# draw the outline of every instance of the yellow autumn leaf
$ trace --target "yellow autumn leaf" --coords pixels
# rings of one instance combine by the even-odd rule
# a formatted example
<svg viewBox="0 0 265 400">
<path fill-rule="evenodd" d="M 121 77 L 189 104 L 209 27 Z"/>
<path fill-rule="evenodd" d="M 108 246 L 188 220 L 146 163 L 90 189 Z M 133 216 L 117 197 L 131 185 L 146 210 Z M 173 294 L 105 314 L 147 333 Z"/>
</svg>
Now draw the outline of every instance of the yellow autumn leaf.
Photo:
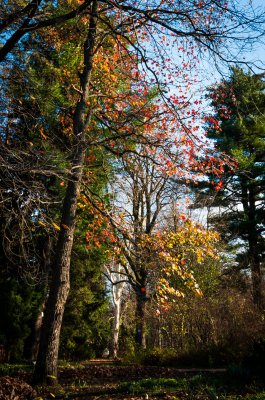
<svg viewBox="0 0 265 400">
<path fill-rule="evenodd" d="M 53 227 L 57 230 L 60 231 L 60 227 L 55 223 L 52 223 Z"/>
<path fill-rule="evenodd" d="M 196 297 L 203 297 L 203 291 L 202 293 L 201 289 L 197 288 L 196 287 L 195 292 Z"/>
</svg>

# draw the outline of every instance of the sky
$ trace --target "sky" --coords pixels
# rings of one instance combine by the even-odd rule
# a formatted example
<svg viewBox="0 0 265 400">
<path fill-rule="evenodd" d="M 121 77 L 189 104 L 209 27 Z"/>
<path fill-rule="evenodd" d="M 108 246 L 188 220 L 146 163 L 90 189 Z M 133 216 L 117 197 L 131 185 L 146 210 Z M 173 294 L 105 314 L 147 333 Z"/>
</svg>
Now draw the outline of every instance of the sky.
<svg viewBox="0 0 265 400">
<path fill-rule="evenodd" d="M 234 49 L 234 54 L 238 53 L 237 54 L 238 60 L 248 62 L 251 67 L 253 71 L 258 73 L 265 70 L 265 34 L 264 37 L 255 43 L 252 47 L 247 50 L 247 48 L 237 52 Z M 202 86 L 207 86 L 221 80 L 223 76 L 229 75 L 229 65 L 233 65 L 233 63 L 229 64 L 224 63 L 219 65 L 215 65 L 213 60 L 209 61 L 207 59 L 201 62 L 201 74 L 200 74 Z M 253 8 L 260 12 L 264 12 L 264 22 L 265 20 L 265 0 L 229 0 L 237 5 L 242 4 L 242 9 L 247 3 L 247 5 L 251 4 Z M 265 22 L 264 24 L 264 33 L 265 31 Z M 242 43 L 243 47 L 245 44 L 243 41 Z M 243 64 L 239 64 L 243 66 Z"/>
</svg>

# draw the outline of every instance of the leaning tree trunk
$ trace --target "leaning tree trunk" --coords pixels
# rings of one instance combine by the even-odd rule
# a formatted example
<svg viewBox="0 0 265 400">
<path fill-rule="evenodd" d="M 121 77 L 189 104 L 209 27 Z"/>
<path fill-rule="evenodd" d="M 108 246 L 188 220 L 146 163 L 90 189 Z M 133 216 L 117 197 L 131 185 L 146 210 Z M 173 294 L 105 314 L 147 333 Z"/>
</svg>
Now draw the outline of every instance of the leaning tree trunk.
<svg viewBox="0 0 265 400">
<path fill-rule="evenodd" d="M 73 124 L 73 128 L 75 140 L 73 144 L 72 161 L 71 170 L 63 205 L 61 221 L 56 253 L 56 258 L 53 267 L 51 282 L 46 306 L 44 316 L 39 349 L 34 375 L 34 383 L 55 383 L 57 378 L 57 366 L 60 334 L 64 310 L 70 287 L 70 265 L 76 219 L 77 202 L 80 193 L 86 149 L 86 141 L 85 139 L 91 116 L 91 112 L 87 112 L 86 104 L 88 99 L 90 77 L 92 68 L 93 54 L 95 45 L 97 1 L 93 0 L 88 35 L 84 45 L 84 65 L 83 72 L 80 76 L 81 96 L 76 106 Z"/>
<path fill-rule="evenodd" d="M 77 168 L 72 170 L 72 175 L 69 181 L 63 207 L 63 213 L 61 221 L 61 230 L 59 236 L 56 252 L 56 259 L 53 268 L 50 288 L 44 314 L 39 350 L 36 365 L 34 376 L 34 383 L 46 382 L 50 383 L 57 378 L 57 365 L 60 333 L 65 305 L 68 295 L 70 287 L 70 260 L 74 234 L 77 198 L 80 190 L 82 172 L 82 166 L 85 151 L 81 150 L 79 159 L 80 163 L 73 163 Z"/>
</svg>

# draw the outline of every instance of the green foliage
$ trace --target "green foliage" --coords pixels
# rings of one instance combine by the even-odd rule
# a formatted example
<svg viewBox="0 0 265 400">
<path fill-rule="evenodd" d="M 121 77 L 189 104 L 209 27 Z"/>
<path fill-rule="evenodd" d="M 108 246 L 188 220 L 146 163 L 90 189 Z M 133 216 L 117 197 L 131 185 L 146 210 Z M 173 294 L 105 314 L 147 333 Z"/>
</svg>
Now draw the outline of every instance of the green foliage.
<svg viewBox="0 0 265 400">
<path fill-rule="evenodd" d="M 72 261 L 73 267 L 71 289 L 65 312 L 63 323 L 61 339 L 61 348 L 60 353 L 62 357 L 69 359 L 85 359 L 101 356 L 104 349 L 108 344 L 110 332 L 109 311 L 108 301 L 99 268 L 100 257 L 95 254 L 88 258 L 88 254 L 84 254 L 78 259 L 74 256 Z M 79 256 L 81 256 L 79 249 Z"/>
<path fill-rule="evenodd" d="M 175 349 L 166 348 L 162 349 L 158 348 L 154 348 L 152 349 L 148 349 L 141 351 L 140 355 L 139 360 L 143 365 L 159 365 L 161 366 L 172 365 L 172 361 L 176 358 L 177 353 Z"/>
<path fill-rule="evenodd" d="M 65 311 L 62 330 L 60 351 L 61 357 L 69 359 L 87 359 L 101 356 L 103 351 L 108 345 L 111 327 L 109 311 L 109 301 L 101 271 L 106 258 L 104 252 L 104 248 L 98 248 L 86 249 L 84 234 L 89 220 L 93 217 L 85 211 L 79 221 L 76 231 L 76 237 L 73 251 L 71 275 L 71 288 Z"/>
<path fill-rule="evenodd" d="M 231 373 L 231 370 L 228 375 L 224 374 L 203 374 L 203 373 L 194 375 L 184 378 L 152 378 L 129 382 L 124 383 L 119 386 L 119 390 L 123 392 L 135 394 L 145 393 L 174 392 L 174 395 L 178 396 L 182 399 L 204 399 L 215 400 L 219 399 L 224 400 L 237 400 L 242 399 L 255 400 L 264 399 L 264 391 L 261 390 L 261 386 L 253 384 L 253 379 L 245 381 L 245 376 L 239 376 Z"/>
<path fill-rule="evenodd" d="M 9 277 L 2 273 L 1 272 L 0 281 L 0 303 L 2 307 L 1 312 L 0 335 L 0 345 L 4 346 L 8 360 L 14 361 L 23 358 L 24 353 L 25 341 L 29 336 L 36 320 L 43 300 L 43 288 L 32 285 L 20 279 Z"/>
<path fill-rule="evenodd" d="M 10 375 L 9 376 L 19 373 L 24 372 L 32 372 L 33 368 L 32 363 L 31 365 L 23 364 L 12 364 L 7 363 L 3 364 L 0 364 L 0 376 Z"/>
<path fill-rule="evenodd" d="M 137 351 L 135 340 L 135 304 L 133 299 L 129 295 L 126 300 L 126 313 L 123 317 L 121 322 L 119 338 L 119 353 L 122 357 L 122 359 L 128 362 L 134 362 L 138 363 L 139 361 L 140 355 Z"/>
<path fill-rule="evenodd" d="M 187 351 L 178 351 L 175 349 L 159 349 L 157 348 L 144 351 L 139 358 L 139 361 L 144 365 L 153 365 L 169 367 L 186 368 L 206 368 L 223 367 L 227 365 L 235 359 L 235 355 L 230 347 L 212 346 L 214 345 L 203 348 L 189 347 Z"/>
<path fill-rule="evenodd" d="M 265 391 L 255 394 L 247 395 L 246 398 L 248 400 L 265 400 Z"/>
<path fill-rule="evenodd" d="M 35 174 L 33 178 L 41 182 L 42 191 L 38 190 L 38 196 L 41 200 L 28 215 L 33 225 L 31 235 L 25 241 L 32 251 L 32 256 L 38 269 L 43 260 L 43 231 L 51 238 L 52 242 L 56 239 L 62 200 L 65 192 L 72 140 L 72 122 L 73 108 L 78 96 L 77 91 L 73 87 L 78 80 L 78 71 L 81 67 L 80 56 L 82 52 L 82 35 L 70 44 L 65 42 L 62 37 L 56 37 L 56 44 L 53 39 L 53 33 L 47 30 L 35 34 L 30 44 L 32 50 L 28 51 L 27 44 L 22 56 L 19 51 L 16 56 L 16 62 L 8 72 L 8 84 L 5 88 L 6 101 L 14 115 L 15 123 L 9 124 L 9 134 L 10 146 L 18 147 L 17 152 L 23 150 L 22 159 L 27 152 L 36 155 L 36 165 L 42 160 L 44 173 L 41 168 L 39 174 Z M 108 313 L 108 300 L 101 274 L 101 267 L 105 259 L 104 250 L 94 249 L 87 251 L 85 240 L 87 227 L 93 216 L 81 208 L 78 210 L 79 222 L 77 229 L 72 262 L 71 290 L 64 318 L 61 352 L 62 357 L 87 358 L 101 354 L 108 341 L 110 327 Z M 7 275 L 0 283 L 5 288 L 1 292 L 1 304 L 6 305 L 3 324 L 0 328 L 0 342 L 6 347 L 12 347 L 12 358 L 21 357 L 26 340 L 36 319 L 39 303 L 43 297 L 43 288 L 37 285 L 33 286 L 16 280 L 17 276 L 11 278 Z M 91 179 L 90 169 L 91 165 L 85 167 L 85 178 L 87 173 L 90 180 L 90 189 L 97 194 L 105 189 L 106 181 L 106 170 L 109 160 L 99 151 L 95 157 L 97 166 L 93 166 L 93 179 Z M 61 33 L 62 36 L 69 34 L 73 35 L 77 28 L 75 23 L 69 22 Z M 27 182 L 28 177 L 24 175 L 22 186 L 34 187 L 34 179 L 31 185 Z M 50 273 L 49 264 L 43 274 L 47 280 Z M 20 233 L 20 225 L 14 220 L 14 230 Z M 52 248 L 49 255 L 52 263 L 54 255 Z M 0 222 L 2 227 L 6 224 L 4 218 Z M 10 284 L 5 284 L 5 279 L 11 279 Z M 26 202 L 31 193 L 25 193 Z M 25 267 L 26 272 L 28 258 L 26 254 Z M 83 28 L 81 22 L 78 31 Z M 48 198 L 44 197 L 43 193 L 48 194 Z"/>
<path fill-rule="evenodd" d="M 209 90 L 209 95 L 214 111 L 214 118 L 210 118 L 207 129 L 208 135 L 215 143 L 217 154 L 223 152 L 236 159 L 237 166 L 225 166 L 222 178 L 223 184 L 218 193 L 209 193 L 209 189 L 204 189 L 204 195 L 207 191 L 212 198 L 212 206 L 219 207 L 219 213 L 212 211 L 209 221 L 216 226 L 228 246 L 227 249 L 230 253 L 230 262 L 235 261 L 239 269 L 250 269 L 252 277 L 253 301 L 262 309 L 261 277 L 262 257 L 265 246 L 263 233 L 265 229 L 264 205 L 265 169 L 264 155 L 265 147 L 265 88 L 264 75 L 257 75 L 246 72 L 241 69 L 233 68 L 230 78 Z M 215 179 L 209 176 L 210 181 Z"/>
<path fill-rule="evenodd" d="M 255 201 L 259 199 L 262 203 L 263 196 L 262 189 L 264 186 L 264 156 L 265 144 L 264 136 L 265 128 L 265 119 L 264 115 L 265 105 L 265 95 L 264 91 L 265 87 L 263 76 L 247 73 L 240 69 L 233 68 L 230 78 L 209 91 L 209 96 L 212 100 L 212 105 L 215 111 L 215 117 L 220 123 L 221 131 L 216 131 L 216 126 L 209 122 L 208 131 L 208 136 L 216 141 L 216 151 L 224 151 L 228 154 L 233 156 L 237 159 L 238 165 L 236 169 L 226 168 L 224 172 L 224 190 L 220 190 L 220 194 L 224 196 L 230 194 L 230 199 L 231 205 L 238 200 L 243 204 L 243 200 L 242 185 L 244 184 L 249 191 L 255 189 Z M 219 200 L 223 199 L 219 195 Z M 248 211 L 244 208 L 244 212 Z"/>
<path fill-rule="evenodd" d="M 184 399 L 205 399 L 214 400 L 221 399 L 223 400 L 228 399 L 232 400 L 244 398 L 249 399 L 256 399 L 256 396 L 261 396 L 264 394 L 262 393 L 255 395 L 227 395 L 228 392 L 241 392 L 248 391 L 248 389 L 243 381 L 234 381 L 234 384 L 226 378 L 225 374 L 219 375 L 196 374 L 186 378 L 150 378 L 137 381 L 128 382 L 124 383 L 119 386 L 119 391 L 134 394 L 147 393 L 174 392 L 174 395 L 179 396 Z M 257 397 L 257 399 L 262 398 L 263 397 Z"/>
</svg>

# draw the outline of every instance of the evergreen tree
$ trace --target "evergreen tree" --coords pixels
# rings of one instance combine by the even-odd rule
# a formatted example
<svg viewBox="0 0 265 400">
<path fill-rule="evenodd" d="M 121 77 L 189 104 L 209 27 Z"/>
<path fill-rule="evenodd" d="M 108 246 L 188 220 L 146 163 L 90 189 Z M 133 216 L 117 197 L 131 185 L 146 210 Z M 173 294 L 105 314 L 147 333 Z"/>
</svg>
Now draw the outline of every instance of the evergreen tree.
<svg viewBox="0 0 265 400">
<path fill-rule="evenodd" d="M 0 222 L 0 231 L 3 239 L 0 245 L 0 287 L 4 288 L 2 292 L 1 301 L 6 313 L 0 328 L 0 342 L 5 348 L 7 354 L 14 358 L 22 357 L 24 346 L 31 348 L 30 339 L 34 340 L 34 324 L 38 318 L 38 314 L 44 307 L 43 303 L 48 292 L 48 284 L 53 271 L 54 245 L 59 229 L 58 217 L 64 196 L 69 164 L 69 156 L 73 146 L 71 125 L 72 107 L 76 100 L 77 92 L 72 88 L 77 82 L 76 72 L 81 63 L 77 40 L 74 44 L 64 43 L 60 36 L 55 47 L 51 32 L 39 32 L 32 39 L 30 52 L 25 44 L 23 56 L 19 51 L 14 58 L 12 68 L 6 70 L 8 84 L 2 86 L 1 112 L 2 125 L 0 133 L 0 154 L 2 166 L 6 166 L 5 178 L 0 180 L 1 195 Z M 81 206 L 78 210 L 77 232 L 72 263 L 71 282 L 72 286 L 64 322 L 63 342 L 61 352 L 63 356 L 76 357 L 101 353 L 106 344 L 108 329 L 105 316 L 108 311 L 108 302 L 100 268 L 104 260 L 104 252 L 98 249 L 86 250 L 85 237 L 87 226 L 94 215 Z M 89 179 L 90 186 L 94 193 L 103 192 L 106 185 L 105 167 L 109 163 L 105 154 L 103 167 L 101 154 L 92 155 L 88 150 L 84 175 L 84 182 Z M 74 35 L 74 30 L 69 22 L 68 30 Z"/>
<path fill-rule="evenodd" d="M 0 269 L 0 303 L 2 307 L 0 326 L 0 345 L 4 351 L 5 357 L 5 361 L 21 360 L 25 356 L 30 357 L 34 339 L 34 325 L 37 319 L 41 302 L 43 301 L 43 290 L 41 285 L 37 285 L 32 281 L 27 283 L 22 279 L 7 273 L 4 269 Z"/>
<path fill-rule="evenodd" d="M 71 261 L 71 271 L 70 278 L 71 284 L 63 321 L 60 348 L 60 353 L 63 357 L 73 359 L 81 359 L 102 356 L 103 350 L 109 346 L 109 339 L 111 326 L 110 309 L 110 297 L 108 294 L 104 278 L 102 273 L 104 266 L 108 259 L 108 255 L 106 251 L 108 243 L 104 243 L 91 246 L 86 242 L 86 237 L 90 231 L 92 224 L 98 233 L 105 230 L 104 223 L 100 223 L 96 214 L 84 195 L 81 195 L 78 205 L 78 211 L 76 233 L 73 248 L 73 255 Z M 111 163 L 106 154 L 96 150 L 87 157 L 92 160 L 92 165 L 85 167 L 84 180 L 84 185 L 88 184 L 87 180 L 90 180 L 90 190 L 108 204 L 107 181 L 111 174 Z M 93 169 L 93 175 L 91 178 L 91 169 Z M 109 174 L 106 173 L 108 168 Z"/>
<path fill-rule="evenodd" d="M 72 359 L 83 359 L 102 356 L 103 350 L 109 345 L 110 326 L 109 303 L 103 278 L 102 277 L 101 267 L 104 260 L 104 255 L 101 249 L 95 249 L 87 250 L 82 239 L 82 235 L 78 235 L 73 251 L 71 278 L 71 286 L 63 320 L 60 348 L 60 353 L 63 358 Z"/>
<path fill-rule="evenodd" d="M 237 164 L 235 168 L 224 167 L 223 179 L 214 185 L 218 195 L 213 196 L 213 206 L 219 207 L 219 213 L 214 213 L 211 222 L 217 224 L 230 248 L 236 252 L 236 258 L 239 268 L 251 271 L 253 299 L 257 306 L 261 307 L 263 303 L 262 298 L 262 263 L 264 259 L 265 205 L 264 199 L 265 173 L 265 85 L 262 75 L 254 75 L 240 69 L 234 68 L 229 79 L 210 89 L 209 94 L 215 115 L 208 118 L 208 136 L 214 140 L 217 152 L 224 152 L 236 160 Z"/>
</svg>

